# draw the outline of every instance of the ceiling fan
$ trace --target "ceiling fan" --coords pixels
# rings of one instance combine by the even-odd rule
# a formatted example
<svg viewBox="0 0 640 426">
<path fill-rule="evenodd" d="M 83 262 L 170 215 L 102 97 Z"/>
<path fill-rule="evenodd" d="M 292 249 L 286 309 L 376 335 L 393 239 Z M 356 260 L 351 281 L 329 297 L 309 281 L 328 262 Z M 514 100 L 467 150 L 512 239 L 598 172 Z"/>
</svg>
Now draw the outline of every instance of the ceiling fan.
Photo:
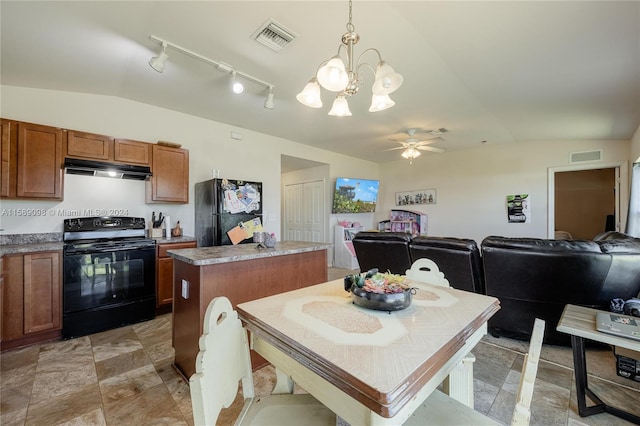
<svg viewBox="0 0 640 426">
<path fill-rule="evenodd" d="M 402 146 L 385 150 L 386 151 L 401 149 L 404 149 L 401 156 L 410 160 L 410 164 L 412 164 L 412 160 L 421 155 L 420 151 L 429 151 L 439 153 L 445 152 L 445 149 L 429 146 L 429 145 L 438 141 L 439 140 L 444 140 L 441 135 L 447 132 L 447 129 L 443 128 L 437 129 L 436 130 L 422 131 L 431 135 L 433 137 L 426 139 L 419 139 L 413 136 L 420 130 L 413 128 L 407 129 L 405 133 L 409 136 L 408 139 L 403 140 L 389 139 L 394 141 L 399 142 Z"/>
</svg>

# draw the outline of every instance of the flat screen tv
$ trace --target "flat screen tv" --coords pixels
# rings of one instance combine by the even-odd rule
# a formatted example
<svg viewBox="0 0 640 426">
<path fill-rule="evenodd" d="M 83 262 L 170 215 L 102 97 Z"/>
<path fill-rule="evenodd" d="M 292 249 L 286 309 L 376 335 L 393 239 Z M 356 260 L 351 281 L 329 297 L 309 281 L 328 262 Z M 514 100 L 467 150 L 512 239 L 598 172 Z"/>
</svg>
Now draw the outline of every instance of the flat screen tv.
<svg viewBox="0 0 640 426">
<path fill-rule="evenodd" d="M 379 185 L 379 180 L 374 180 L 347 178 L 338 177 L 336 181 L 333 203 L 332 213 L 367 213 L 375 211 L 377 201 Z"/>
</svg>

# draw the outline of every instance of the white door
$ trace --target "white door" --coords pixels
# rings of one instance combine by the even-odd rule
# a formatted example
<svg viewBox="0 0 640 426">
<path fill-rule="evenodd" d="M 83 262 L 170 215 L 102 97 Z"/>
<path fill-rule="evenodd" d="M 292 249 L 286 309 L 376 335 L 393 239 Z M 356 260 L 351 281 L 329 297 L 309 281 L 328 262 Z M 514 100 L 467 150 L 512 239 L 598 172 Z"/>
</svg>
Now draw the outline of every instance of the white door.
<svg viewBox="0 0 640 426">
<path fill-rule="evenodd" d="M 295 184 L 293 185 L 286 185 L 284 191 L 285 199 L 284 208 L 285 214 L 284 239 L 288 241 L 303 241 L 304 226 L 302 218 L 303 200 L 302 184 Z"/>
<path fill-rule="evenodd" d="M 284 208 L 285 214 L 284 220 L 285 220 L 284 232 L 285 240 L 293 241 L 324 242 L 326 216 L 324 188 L 325 186 L 323 180 L 303 183 L 286 185 L 284 190 L 285 198 Z"/>
<path fill-rule="evenodd" d="M 324 181 L 316 181 L 303 184 L 304 204 L 303 210 L 304 218 L 304 228 L 305 236 L 304 241 L 315 242 L 324 242 L 325 228 L 325 206 L 324 185 Z"/>
</svg>

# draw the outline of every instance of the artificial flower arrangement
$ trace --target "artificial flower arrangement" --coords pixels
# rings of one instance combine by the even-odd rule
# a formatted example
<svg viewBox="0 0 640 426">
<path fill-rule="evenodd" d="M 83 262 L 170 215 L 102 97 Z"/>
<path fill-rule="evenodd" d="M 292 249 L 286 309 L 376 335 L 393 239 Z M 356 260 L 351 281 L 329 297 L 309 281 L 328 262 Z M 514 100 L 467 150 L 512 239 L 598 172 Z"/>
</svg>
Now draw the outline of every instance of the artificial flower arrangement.
<svg viewBox="0 0 640 426">
<path fill-rule="evenodd" d="M 344 280 L 344 289 L 353 295 L 353 303 L 367 308 L 387 311 L 405 309 L 411 302 L 411 295 L 415 293 L 415 289 L 411 288 L 410 281 L 405 276 L 391 273 L 392 272 L 379 273 L 377 269 L 373 269 L 364 274 L 347 275 Z"/>
</svg>

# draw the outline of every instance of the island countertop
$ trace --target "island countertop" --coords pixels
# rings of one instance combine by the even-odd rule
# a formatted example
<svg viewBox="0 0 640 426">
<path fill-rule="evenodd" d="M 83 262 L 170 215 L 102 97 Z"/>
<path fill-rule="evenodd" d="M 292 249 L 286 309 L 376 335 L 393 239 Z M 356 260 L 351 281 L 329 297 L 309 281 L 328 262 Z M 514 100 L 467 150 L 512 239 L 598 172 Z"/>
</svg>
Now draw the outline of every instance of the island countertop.
<svg viewBox="0 0 640 426">
<path fill-rule="evenodd" d="M 282 242 L 277 242 L 275 248 L 257 248 L 257 244 L 253 243 L 234 245 L 217 246 L 197 248 L 169 250 L 167 254 L 175 259 L 189 264 L 198 266 L 241 261 L 315 251 L 328 249 L 331 244 L 294 241 L 284 241 Z"/>
</svg>

